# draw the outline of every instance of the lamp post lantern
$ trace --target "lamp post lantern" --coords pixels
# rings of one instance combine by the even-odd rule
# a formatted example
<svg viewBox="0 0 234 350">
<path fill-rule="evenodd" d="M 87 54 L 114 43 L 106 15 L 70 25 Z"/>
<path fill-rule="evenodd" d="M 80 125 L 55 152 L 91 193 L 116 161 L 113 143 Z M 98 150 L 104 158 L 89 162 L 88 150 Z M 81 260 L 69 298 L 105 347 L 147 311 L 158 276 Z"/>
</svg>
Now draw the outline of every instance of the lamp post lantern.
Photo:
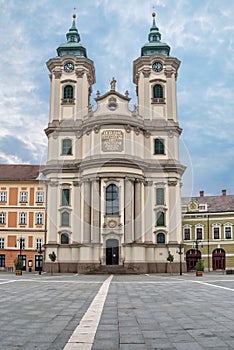
<svg viewBox="0 0 234 350">
<path fill-rule="evenodd" d="M 42 246 L 40 241 L 38 250 L 39 256 L 39 275 L 41 275 L 42 269 Z"/>
<path fill-rule="evenodd" d="M 183 247 L 183 245 L 181 242 L 179 245 L 179 250 L 177 252 L 180 256 L 180 275 L 182 275 L 182 254 L 185 252 L 182 251 Z"/>
</svg>

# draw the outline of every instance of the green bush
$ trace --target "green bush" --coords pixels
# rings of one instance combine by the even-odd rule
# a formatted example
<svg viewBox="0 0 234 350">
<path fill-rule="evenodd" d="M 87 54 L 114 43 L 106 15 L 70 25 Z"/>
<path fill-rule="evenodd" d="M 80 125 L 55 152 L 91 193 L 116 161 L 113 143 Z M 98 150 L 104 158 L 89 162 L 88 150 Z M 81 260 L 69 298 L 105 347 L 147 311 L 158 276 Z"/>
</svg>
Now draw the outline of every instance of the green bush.
<svg viewBox="0 0 234 350">
<path fill-rule="evenodd" d="M 196 264 L 195 266 L 195 270 L 198 271 L 204 271 L 204 261 L 201 259 L 199 259 Z"/>
<path fill-rule="evenodd" d="M 17 257 L 14 261 L 15 269 L 18 270 L 23 270 L 23 263 L 22 259 L 20 259 Z"/>
</svg>

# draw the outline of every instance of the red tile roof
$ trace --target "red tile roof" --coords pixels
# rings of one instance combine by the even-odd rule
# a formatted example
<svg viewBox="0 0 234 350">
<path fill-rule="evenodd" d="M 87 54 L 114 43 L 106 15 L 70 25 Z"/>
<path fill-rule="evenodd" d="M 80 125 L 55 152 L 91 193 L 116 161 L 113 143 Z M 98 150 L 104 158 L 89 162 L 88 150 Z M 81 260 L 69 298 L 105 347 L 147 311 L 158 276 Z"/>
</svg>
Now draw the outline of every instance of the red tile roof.
<svg viewBox="0 0 234 350">
<path fill-rule="evenodd" d="M 0 164 L 0 181 L 31 181 L 36 180 L 39 175 L 40 169 L 40 165 L 17 164 L 10 164 L 12 165 L 6 164 Z"/>
</svg>

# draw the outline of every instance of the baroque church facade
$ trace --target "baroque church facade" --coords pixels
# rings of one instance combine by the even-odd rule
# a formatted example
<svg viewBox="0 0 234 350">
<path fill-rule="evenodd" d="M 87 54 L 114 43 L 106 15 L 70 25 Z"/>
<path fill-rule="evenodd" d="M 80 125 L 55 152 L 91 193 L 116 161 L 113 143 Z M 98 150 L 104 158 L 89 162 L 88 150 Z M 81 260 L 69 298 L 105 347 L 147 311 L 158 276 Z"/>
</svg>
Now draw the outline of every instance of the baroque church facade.
<svg viewBox="0 0 234 350">
<path fill-rule="evenodd" d="M 182 241 L 181 212 L 181 178 L 185 169 L 179 159 L 179 138 L 182 131 L 178 124 L 177 111 L 176 83 L 180 61 L 170 55 L 170 47 L 161 41 L 161 36 L 153 13 L 153 23 L 148 36 L 148 41 L 141 49 L 141 55 L 133 63 L 133 81 L 136 86 L 137 105 L 130 109 L 128 90 L 124 95 L 116 90 L 116 80 L 112 79 L 109 91 L 102 95 L 97 90 L 95 111 L 90 102 L 93 85 L 96 83 L 94 62 L 88 58 L 86 48 L 81 44 L 74 14 L 72 25 L 67 34 L 67 42 L 59 46 L 57 50 L 58 56 L 49 60 L 47 66 L 50 72 L 51 89 L 50 106 L 50 120 L 45 131 L 48 138 L 48 159 L 42 170 L 48 184 L 47 229 L 45 248 L 45 270 L 50 268 L 49 254 L 54 251 L 57 258 L 53 268 L 61 272 L 93 272 L 105 269 L 123 268 L 128 272 L 167 272 L 167 259 L 170 252 L 174 257 L 173 268 L 179 272 L 179 259 L 178 248 Z"/>
</svg>

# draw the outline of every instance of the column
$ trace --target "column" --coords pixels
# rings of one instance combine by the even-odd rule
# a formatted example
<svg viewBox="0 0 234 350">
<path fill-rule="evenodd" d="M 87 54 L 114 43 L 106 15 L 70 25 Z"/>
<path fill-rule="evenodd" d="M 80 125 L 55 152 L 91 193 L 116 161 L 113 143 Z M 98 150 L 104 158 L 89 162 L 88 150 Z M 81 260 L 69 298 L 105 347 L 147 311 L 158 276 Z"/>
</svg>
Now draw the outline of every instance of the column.
<svg viewBox="0 0 234 350">
<path fill-rule="evenodd" d="M 148 68 L 144 68 L 142 72 L 143 72 L 144 80 L 144 99 L 143 103 L 144 107 L 144 114 L 145 119 L 150 119 L 151 117 L 152 109 L 150 108 L 151 104 L 151 99 L 150 90 L 151 86 L 149 82 L 149 78 L 151 73 L 151 70 Z"/>
<path fill-rule="evenodd" d="M 81 228 L 82 230 L 81 223 L 81 184 L 77 181 L 73 181 L 74 194 L 74 198 L 73 217 L 73 242 L 81 242 Z"/>
<path fill-rule="evenodd" d="M 100 180 L 98 179 L 96 179 L 92 181 L 92 242 L 95 243 L 99 243 L 100 241 Z"/>
<path fill-rule="evenodd" d="M 178 208 L 177 200 L 176 192 L 177 183 L 178 183 L 177 179 L 172 178 L 168 180 L 169 197 L 168 206 L 169 207 L 168 214 L 166 217 L 166 225 L 168 225 L 169 240 L 169 244 L 171 241 L 171 243 L 178 242 L 177 233 L 178 224 L 177 219 L 177 210 L 179 210 L 182 208 Z"/>
<path fill-rule="evenodd" d="M 125 188 L 124 195 L 125 203 L 124 205 L 125 209 L 125 213 L 124 217 L 125 221 L 125 237 L 124 241 L 125 243 L 129 243 L 133 241 L 134 239 L 133 229 L 134 227 L 133 205 L 134 199 L 134 194 L 133 181 L 130 179 L 126 178 L 125 181 Z"/>
<path fill-rule="evenodd" d="M 91 184 L 89 180 L 85 180 L 83 184 L 84 189 L 83 196 L 83 242 L 86 243 L 90 243 L 91 241 Z"/>
<path fill-rule="evenodd" d="M 58 199 L 58 181 L 51 181 L 48 186 L 48 192 L 47 209 L 48 207 L 47 214 L 47 225 L 48 229 L 47 234 L 47 242 L 45 243 L 57 243 L 57 223 L 58 207 L 60 199 L 59 197 Z"/>
<path fill-rule="evenodd" d="M 60 113 L 60 104 L 61 100 L 60 91 L 60 79 L 62 74 L 61 70 L 57 70 L 59 71 L 55 71 L 54 74 L 55 79 L 54 80 L 54 104 L 53 108 L 54 112 L 53 118 L 54 120 L 58 120 L 61 118 Z"/>
<path fill-rule="evenodd" d="M 145 227 L 145 242 L 150 243 L 152 243 L 152 234 L 155 223 L 155 213 L 153 209 L 152 202 L 152 198 L 153 192 L 152 188 L 153 182 L 151 181 L 147 181 L 145 182 L 144 183 L 144 207 Z"/>
<path fill-rule="evenodd" d="M 142 242 L 142 198 L 142 184 L 141 180 L 137 179 L 135 180 L 134 203 L 135 224 L 134 235 L 134 240 L 138 242 Z"/>
<path fill-rule="evenodd" d="M 174 115 L 173 114 L 173 107 L 172 84 L 172 73 L 169 69 L 169 71 L 165 70 L 165 72 L 167 80 L 167 119 L 173 119 Z"/>
</svg>

